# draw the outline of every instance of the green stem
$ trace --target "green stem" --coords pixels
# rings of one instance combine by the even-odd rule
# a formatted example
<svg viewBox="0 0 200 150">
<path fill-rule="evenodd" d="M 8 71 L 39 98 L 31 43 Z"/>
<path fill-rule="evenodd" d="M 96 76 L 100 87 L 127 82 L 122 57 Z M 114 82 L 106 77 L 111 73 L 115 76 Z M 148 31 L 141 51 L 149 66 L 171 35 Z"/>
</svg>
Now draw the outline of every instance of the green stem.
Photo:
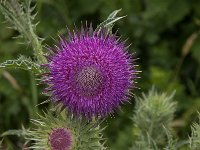
<svg viewBox="0 0 200 150">
<path fill-rule="evenodd" d="M 39 41 L 37 36 L 33 31 L 32 27 L 30 27 L 30 32 L 31 36 L 30 34 L 31 37 L 30 38 L 31 44 L 35 52 L 35 56 L 37 57 L 40 64 L 43 64 L 47 62 L 46 57 L 45 59 L 44 54 L 42 50 L 43 48 L 41 42 L 42 41 Z"/>
<path fill-rule="evenodd" d="M 6 1 L 4 2 L 6 3 L 0 2 L 0 9 L 10 23 L 13 24 L 14 28 L 18 30 L 20 32 L 27 42 L 28 44 L 29 42 L 34 51 L 34 55 L 35 55 L 37 59 L 40 64 L 43 64 L 47 62 L 46 58 L 44 56 L 42 42 L 39 38 L 35 32 L 35 25 L 32 24 L 34 17 L 35 16 L 31 14 L 33 10 L 32 9 L 34 8 L 31 8 L 31 0 L 26 0 L 25 2 L 21 2 L 21 3 L 17 0 L 10 0 Z"/>
<path fill-rule="evenodd" d="M 34 111 L 34 113 L 35 115 L 38 111 L 38 106 L 37 108 L 38 100 L 38 96 L 36 84 L 34 75 L 31 73 L 30 74 L 30 80 L 31 84 L 30 82 L 31 89 L 32 99 L 32 107 Z"/>
</svg>

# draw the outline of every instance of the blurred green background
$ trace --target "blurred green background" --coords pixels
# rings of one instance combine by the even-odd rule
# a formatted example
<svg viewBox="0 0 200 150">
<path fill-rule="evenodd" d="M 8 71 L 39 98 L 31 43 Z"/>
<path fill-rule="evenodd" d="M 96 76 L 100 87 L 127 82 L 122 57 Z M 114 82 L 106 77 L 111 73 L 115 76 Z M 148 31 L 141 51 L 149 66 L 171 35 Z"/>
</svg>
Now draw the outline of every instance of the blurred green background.
<svg viewBox="0 0 200 150">
<path fill-rule="evenodd" d="M 169 93 L 176 90 L 175 99 L 178 103 L 178 108 L 172 125 L 178 138 L 183 140 L 187 138 L 190 133 L 190 124 L 197 119 L 197 111 L 200 107 L 200 11 L 200 0 L 104 0 L 37 0 L 36 10 L 38 13 L 36 19 L 39 23 L 37 30 L 38 35 L 46 39 L 43 43 L 53 46 L 54 39 L 58 39 L 58 34 L 66 34 L 66 25 L 71 29 L 75 23 L 79 28 L 82 21 L 92 22 L 94 28 L 101 22 L 105 20 L 112 11 L 122 8 L 120 15 L 127 15 L 127 17 L 117 22 L 114 28 L 114 32 L 119 29 L 118 33 L 124 39 L 128 38 L 127 44 L 131 43 L 130 52 L 136 52 L 136 57 L 140 58 L 136 63 L 141 67 L 137 68 L 142 71 L 137 85 L 141 90 L 135 89 L 135 95 L 140 96 L 142 92 L 147 92 L 153 85 L 160 91 L 165 91 Z M 29 128 L 30 124 L 29 119 L 36 117 L 35 112 L 40 112 L 49 105 L 44 105 L 36 107 L 34 106 L 48 98 L 41 94 L 42 90 L 42 85 L 35 85 L 39 83 L 30 72 L 18 70 L 0 70 L 0 134 L 10 129 L 20 129 L 22 125 Z M 132 99 L 130 104 L 123 105 L 120 111 L 107 119 L 104 123 L 107 127 L 103 136 L 107 139 L 106 145 L 112 150 L 126 150 L 132 145 L 133 137 L 133 125 L 131 119 L 134 109 L 134 99 Z M 28 46 L 21 44 L 22 40 L 11 38 L 18 36 L 18 32 L 7 28 L 9 24 L 2 22 L 6 19 L 0 13 L 0 62 L 6 61 L 4 60 L 17 58 L 21 54 L 28 56 L 32 56 L 32 52 Z M 4 139 L 3 146 L 7 145 L 8 149 L 22 149 L 23 145 L 23 140 L 15 136 L 9 136 Z"/>
</svg>

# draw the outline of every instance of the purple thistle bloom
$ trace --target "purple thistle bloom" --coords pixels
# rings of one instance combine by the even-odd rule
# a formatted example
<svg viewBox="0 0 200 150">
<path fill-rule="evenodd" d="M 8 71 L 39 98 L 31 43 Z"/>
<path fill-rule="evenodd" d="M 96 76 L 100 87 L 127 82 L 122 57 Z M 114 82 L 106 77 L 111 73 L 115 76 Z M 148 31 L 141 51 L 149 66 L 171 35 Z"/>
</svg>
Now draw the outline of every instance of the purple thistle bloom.
<svg viewBox="0 0 200 150">
<path fill-rule="evenodd" d="M 52 131 L 49 135 L 49 143 L 52 149 L 53 150 L 70 150 L 72 146 L 72 136 L 71 134 L 67 129 L 63 128 L 55 128 L 57 129 L 53 129 Z"/>
<path fill-rule="evenodd" d="M 130 89 L 135 87 L 133 80 L 136 78 L 136 72 L 135 67 L 133 64 L 133 60 L 128 53 L 123 41 L 122 43 L 115 35 L 110 34 L 103 28 L 99 33 L 93 32 L 92 26 L 91 28 L 82 29 L 80 33 L 75 31 L 73 35 L 70 32 L 68 41 L 63 38 L 62 37 L 59 45 L 55 49 L 51 49 L 51 52 L 55 51 L 49 58 L 49 63 L 46 65 L 49 70 L 48 74 L 44 76 L 43 81 L 49 85 L 45 92 L 51 92 L 54 100 L 62 104 L 68 108 L 69 112 L 77 114 L 78 116 L 83 115 L 90 119 L 94 116 L 98 116 L 102 117 L 113 112 L 115 109 L 119 108 L 120 104 L 128 100 L 128 96 L 130 93 Z"/>
</svg>

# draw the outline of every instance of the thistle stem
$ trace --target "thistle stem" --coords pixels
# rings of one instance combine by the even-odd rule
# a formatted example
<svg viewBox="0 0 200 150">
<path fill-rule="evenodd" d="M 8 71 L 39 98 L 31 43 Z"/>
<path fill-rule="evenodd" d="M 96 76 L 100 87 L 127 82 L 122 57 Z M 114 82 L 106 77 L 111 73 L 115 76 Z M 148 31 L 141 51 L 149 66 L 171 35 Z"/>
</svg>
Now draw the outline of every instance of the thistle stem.
<svg viewBox="0 0 200 150">
<path fill-rule="evenodd" d="M 32 23 L 34 19 L 35 15 L 32 15 L 33 8 L 31 8 L 31 0 L 27 0 L 24 2 L 20 2 L 16 0 L 10 0 L 6 1 L 0 1 L 0 10 L 4 15 L 7 20 L 13 25 L 14 29 L 18 30 L 27 43 L 30 44 L 34 51 L 34 55 L 35 55 L 37 59 L 40 64 L 46 63 L 46 59 L 44 56 L 42 44 L 42 42 L 36 34 L 35 31 L 35 25 Z"/>
<path fill-rule="evenodd" d="M 32 46 L 35 53 L 35 55 L 37 58 L 39 63 L 42 64 L 46 63 L 46 58 L 44 57 L 44 53 L 42 49 L 43 49 L 41 42 L 42 41 L 39 41 L 37 36 L 33 31 L 31 27 L 30 30 L 31 36 L 30 34 L 31 38 L 30 36 L 31 41 L 30 39 L 31 43 L 31 47 Z"/>
</svg>

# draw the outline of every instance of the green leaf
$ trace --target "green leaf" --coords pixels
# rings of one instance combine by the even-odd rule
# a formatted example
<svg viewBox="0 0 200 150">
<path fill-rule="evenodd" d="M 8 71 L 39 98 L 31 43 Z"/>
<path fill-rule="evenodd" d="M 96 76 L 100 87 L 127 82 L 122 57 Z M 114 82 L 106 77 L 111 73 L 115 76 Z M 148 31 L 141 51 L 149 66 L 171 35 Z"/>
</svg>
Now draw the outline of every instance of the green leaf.
<svg viewBox="0 0 200 150">
<path fill-rule="evenodd" d="M 36 74 L 42 73 L 43 72 L 41 68 L 40 69 L 40 65 L 23 56 L 20 56 L 18 59 L 14 60 L 8 60 L 0 64 L 0 70 L 3 69 L 11 69 L 15 68 L 13 69 L 20 68 L 18 69 L 28 70 Z"/>
<path fill-rule="evenodd" d="M 117 14 L 122 10 L 120 9 L 113 11 L 108 17 L 107 19 L 115 18 Z"/>
<path fill-rule="evenodd" d="M 117 17 L 116 15 L 122 10 L 120 9 L 113 11 L 108 17 L 106 20 L 101 23 L 100 24 L 96 29 L 95 32 L 99 32 L 101 28 L 105 28 L 108 29 L 109 32 L 112 32 L 112 27 L 113 27 L 115 22 L 127 16 L 125 16 Z"/>
<path fill-rule="evenodd" d="M 23 130 L 9 130 L 5 132 L 2 134 L 1 133 L 1 137 L 2 137 L 6 136 L 11 135 L 24 136 L 26 133 L 26 131 L 22 129 Z"/>
</svg>

